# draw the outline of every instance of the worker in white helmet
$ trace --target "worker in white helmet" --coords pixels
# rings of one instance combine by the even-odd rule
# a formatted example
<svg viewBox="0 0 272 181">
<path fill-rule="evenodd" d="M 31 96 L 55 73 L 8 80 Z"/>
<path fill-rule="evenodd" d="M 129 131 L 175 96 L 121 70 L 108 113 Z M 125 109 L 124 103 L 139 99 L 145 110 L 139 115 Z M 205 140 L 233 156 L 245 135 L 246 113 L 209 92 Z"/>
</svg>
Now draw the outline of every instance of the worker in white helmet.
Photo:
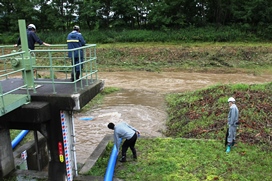
<svg viewBox="0 0 272 181">
<path fill-rule="evenodd" d="M 227 153 L 230 152 L 232 146 L 234 146 L 235 142 L 236 131 L 239 123 L 238 120 L 239 115 L 239 111 L 235 103 L 235 99 L 232 97 L 231 96 L 228 100 L 229 105 L 230 109 L 228 115 L 228 128 L 229 126 L 228 133 L 227 142 L 228 142 L 226 151 Z"/>
<path fill-rule="evenodd" d="M 36 34 L 35 31 L 36 33 L 36 26 L 33 24 L 29 24 L 27 28 L 27 32 L 28 46 L 30 50 L 34 50 L 35 48 L 35 43 L 38 43 L 40 45 L 50 46 L 50 44 L 46 43 L 41 40 L 40 39 Z M 21 43 L 20 37 L 17 42 L 18 43 L 13 46 L 19 46 Z"/>
</svg>

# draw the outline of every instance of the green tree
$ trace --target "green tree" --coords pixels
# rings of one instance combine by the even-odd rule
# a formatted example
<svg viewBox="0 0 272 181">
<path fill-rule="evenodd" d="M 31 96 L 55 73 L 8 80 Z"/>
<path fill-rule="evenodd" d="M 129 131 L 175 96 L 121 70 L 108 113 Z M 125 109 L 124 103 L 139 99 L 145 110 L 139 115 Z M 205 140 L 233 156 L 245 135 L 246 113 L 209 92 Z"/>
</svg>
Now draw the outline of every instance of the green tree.
<svg viewBox="0 0 272 181">
<path fill-rule="evenodd" d="M 101 21 L 98 23 L 100 23 L 100 27 L 103 28 L 108 28 L 110 27 L 110 23 L 112 20 L 112 1 L 110 0 L 100 0 L 101 6 L 97 11 L 97 15 L 98 15 Z"/>
<path fill-rule="evenodd" d="M 99 29 L 100 25 L 103 20 L 103 15 L 99 13 L 99 9 L 100 10 L 103 8 L 101 3 L 100 0 L 89 0 L 91 1 L 84 2 L 79 4 L 79 21 L 86 23 L 87 27 L 90 29 Z"/>
<path fill-rule="evenodd" d="M 232 22 L 232 11 L 234 3 L 233 0 L 207 0 L 204 2 L 205 14 L 207 23 L 212 24 L 214 24 L 219 27 L 219 26 Z"/>
<path fill-rule="evenodd" d="M 148 21 L 151 27 L 156 29 L 167 28 L 179 28 L 188 25 L 187 19 L 189 19 L 185 13 L 186 12 L 188 12 L 189 7 L 185 7 L 185 4 L 186 0 L 173 1 L 171 0 L 163 0 L 161 1 L 153 2 L 151 7 L 150 12 L 148 15 Z M 191 9 L 192 12 L 195 9 Z"/>
<path fill-rule="evenodd" d="M 37 10 L 33 8 L 36 6 L 35 1 L 19 0 L 20 1 L 12 0 L 2 0 L 0 8 L 1 14 L 0 13 L 1 21 L 1 28 L 4 28 L 1 30 L 8 31 L 18 31 L 18 19 L 25 19 L 27 23 L 30 23 L 37 20 Z"/>
<path fill-rule="evenodd" d="M 137 4 L 136 6 L 137 1 L 131 0 L 125 0 L 127 1 L 121 0 L 114 0 L 112 4 L 113 18 L 114 21 L 113 26 L 116 27 L 125 27 L 134 28 L 135 22 L 136 22 L 136 18 L 138 15 L 138 13 L 136 8 Z"/>
</svg>

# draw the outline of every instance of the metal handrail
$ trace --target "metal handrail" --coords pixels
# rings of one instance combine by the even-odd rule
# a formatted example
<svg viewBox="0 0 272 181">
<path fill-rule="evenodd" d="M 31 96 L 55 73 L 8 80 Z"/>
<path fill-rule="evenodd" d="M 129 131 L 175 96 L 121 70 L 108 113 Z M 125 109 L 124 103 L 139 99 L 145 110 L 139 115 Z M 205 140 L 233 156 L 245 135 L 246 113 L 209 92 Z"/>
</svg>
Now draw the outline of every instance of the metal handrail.
<svg viewBox="0 0 272 181">
<path fill-rule="evenodd" d="M 21 76 L 25 76 L 25 68 L 21 68 L 16 70 L 11 69 L 10 67 L 8 70 L 6 64 L 8 64 L 8 61 L 10 57 L 15 57 L 19 55 L 23 60 L 24 54 L 26 52 L 14 52 L 16 53 L 12 53 L 5 55 L 0 55 L 0 63 L 3 63 L 4 65 L 4 70 L 0 71 L 1 74 L 0 77 L 1 78 L 5 77 L 5 79 L 8 79 L 9 76 L 12 75 L 22 72 Z M 26 90 L 25 94 L 27 98 L 28 102 L 30 100 L 30 96 L 27 84 L 25 84 L 15 87 L 10 90 L 3 91 L 2 81 L 0 81 L 0 98 L 1 112 L 4 113 L 6 112 L 6 107 L 5 109 L 7 103 L 4 101 L 8 101 L 8 99 L 4 100 L 5 96 L 12 95 L 16 92 L 15 91 L 22 89 L 24 89 Z M 16 100 L 17 99 L 13 100 L 16 101 Z M 20 99 L 19 97 L 18 99 Z"/>
<path fill-rule="evenodd" d="M 98 74 L 97 65 L 96 48 L 96 44 L 90 44 L 79 48 L 71 49 L 66 49 L 68 44 L 55 44 L 57 45 L 45 46 L 36 46 L 36 50 L 30 50 L 30 59 L 34 60 L 31 62 L 32 70 L 34 70 L 36 77 L 32 79 L 34 79 L 34 84 L 38 85 L 39 84 L 52 84 L 52 91 L 55 95 L 57 93 L 56 84 L 74 84 L 74 92 L 78 94 L 78 90 L 82 89 L 92 83 L 87 79 L 95 81 L 98 79 L 97 72 Z M 71 60 L 68 56 L 68 52 L 72 52 L 72 56 L 74 51 L 84 51 L 84 61 L 76 64 L 71 64 Z M 79 79 L 74 81 L 67 81 L 69 75 L 76 66 L 84 67 L 82 71 L 81 75 Z M 62 72 L 66 75 L 66 79 L 58 79 L 54 77 L 56 72 Z M 2 49 L 2 53 L 4 48 L 13 50 L 15 46 L 9 45 L 4 46 L 0 46 L 0 49 Z M 43 79 L 39 78 L 38 75 L 41 71 L 42 72 L 49 75 Z M 20 52 L 12 53 L 14 56 L 22 54 L 26 52 Z M 8 57 L 8 55 L 4 55 L 0 57 L 4 58 Z M 2 71 L 6 71 L 8 69 L 4 68 L 6 69 Z M 39 90 L 34 89 L 35 92 Z"/>
<path fill-rule="evenodd" d="M 96 62 L 97 57 L 96 56 L 96 44 L 87 45 L 79 48 L 69 49 L 53 49 L 50 45 L 50 48 L 46 49 L 31 50 L 31 54 L 35 55 L 37 59 L 48 59 L 47 65 L 39 65 L 39 63 L 33 65 L 33 69 L 35 69 L 37 74 L 39 70 L 47 71 L 50 75 L 49 78 L 41 80 L 37 79 L 33 80 L 37 84 L 52 84 L 52 89 L 53 93 L 57 93 L 56 84 L 74 84 L 74 92 L 77 93 L 79 89 L 83 89 L 84 87 L 89 85 L 90 83 L 87 79 L 93 80 L 97 80 L 97 71 L 98 73 Z M 65 72 L 67 78 L 67 71 L 71 71 L 69 73 L 77 66 L 83 66 L 86 68 L 82 72 L 80 78 L 77 80 L 69 82 L 67 79 L 55 79 L 54 75 L 56 71 L 57 72 Z M 81 49 L 84 53 L 84 61 L 72 65 L 69 57 L 68 59 L 68 52 L 72 52 L 73 58 L 74 60 L 74 51 L 81 51 Z M 52 55 L 56 53 L 64 53 L 64 57 L 56 56 Z M 60 44 L 60 45 L 52 46 L 56 48 L 67 46 L 67 45 Z M 64 63 L 60 65 L 60 64 L 56 63 L 61 61 L 64 61 Z M 44 55 L 46 52 L 47 56 Z M 79 85 L 76 83 L 80 82 Z M 95 78 L 92 76 L 95 75 Z M 79 59 L 81 58 L 79 55 Z"/>
</svg>

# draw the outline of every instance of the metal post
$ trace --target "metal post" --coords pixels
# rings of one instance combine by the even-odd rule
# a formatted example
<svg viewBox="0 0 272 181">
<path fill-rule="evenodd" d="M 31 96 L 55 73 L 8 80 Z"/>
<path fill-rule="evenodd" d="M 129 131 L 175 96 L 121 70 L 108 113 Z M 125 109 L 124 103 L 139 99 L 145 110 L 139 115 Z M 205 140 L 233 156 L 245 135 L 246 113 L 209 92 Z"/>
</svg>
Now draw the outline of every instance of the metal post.
<svg viewBox="0 0 272 181">
<path fill-rule="evenodd" d="M 24 67 L 26 72 L 25 75 L 23 72 L 24 83 L 27 84 L 28 89 L 29 88 L 34 88 L 34 78 L 32 66 L 32 59 L 30 58 L 30 54 L 28 46 L 27 34 L 26 29 L 26 25 L 25 20 L 18 20 L 20 34 L 20 38 L 21 42 L 22 51 L 24 51 L 23 59 L 21 59 L 20 64 L 21 64 L 23 65 L 20 65 Z"/>
</svg>

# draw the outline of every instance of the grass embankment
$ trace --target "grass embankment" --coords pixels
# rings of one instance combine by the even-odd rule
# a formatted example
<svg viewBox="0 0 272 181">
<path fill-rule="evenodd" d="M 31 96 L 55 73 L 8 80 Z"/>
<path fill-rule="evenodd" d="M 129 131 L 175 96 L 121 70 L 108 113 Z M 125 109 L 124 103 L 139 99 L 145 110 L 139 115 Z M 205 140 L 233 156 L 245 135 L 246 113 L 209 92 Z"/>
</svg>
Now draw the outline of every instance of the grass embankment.
<svg viewBox="0 0 272 181">
<path fill-rule="evenodd" d="M 106 44 L 98 45 L 97 51 L 99 71 L 124 71 L 129 70 L 152 71 L 175 71 L 198 72 L 229 73 L 250 73 L 255 75 L 259 75 L 263 73 L 272 73 L 272 44 L 257 43 L 253 44 L 245 43 L 184 43 L 149 43 L 119 44 Z"/>
<path fill-rule="evenodd" d="M 229 108 L 227 101 L 228 97 L 232 96 L 236 99 L 239 110 L 239 121 L 241 124 L 238 131 L 238 141 L 250 144 L 261 144 L 265 150 L 272 151 L 271 145 L 272 129 L 272 112 L 271 114 L 272 107 L 271 103 L 272 99 L 272 83 L 267 84 L 261 84 L 249 85 L 245 84 L 223 85 L 217 85 L 206 89 L 184 94 L 172 94 L 167 96 L 169 119 L 167 123 L 167 128 L 166 135 L 171 137 L 200 138 L 222 140 L 224 139 L 225 134 L 223 130 L 226 128 L 227 119 Z"/>
<path fill-rule="evenodd" d="M 271 145 L 272 127 L 271 101 L 272 93 L 272 83 L 260 85 L 246 85 L 242 84 L 230 85 L 218 85 L 191 93 L 173 94 L 167 96 L 168 109 L 169 119 L 167 123 L 167 129 L 165 133 L 169 138 L 144 139 L 140 138 L 137 143 L 138 157 L 137 161 L 130 160 L 126 163 L 117 163 L 115 171 L 115 177 L 127 180 L 163 180 L 175 181 L 186 180 L 261 180 L 267 181 L 272 180 L 272 169 L 271 165 L 272 159 Z M 229 108 L 227 101 L 229 96 L 234 96 L 237 101 L 237 105 L 240 110 L 240 124 L 237 136 L 238 144 L 233 148 L 229 154 L 225 154 L 224 139 L 226 128 L 226 121 Z M 107 147 L 105 154 L 98 161 L 88 174 L 100 176 L 104 175 L 107 164 L 113 143 L 110 143 Z M 132 157 L 129 149 L 127 157 Z"/>
</svg>

